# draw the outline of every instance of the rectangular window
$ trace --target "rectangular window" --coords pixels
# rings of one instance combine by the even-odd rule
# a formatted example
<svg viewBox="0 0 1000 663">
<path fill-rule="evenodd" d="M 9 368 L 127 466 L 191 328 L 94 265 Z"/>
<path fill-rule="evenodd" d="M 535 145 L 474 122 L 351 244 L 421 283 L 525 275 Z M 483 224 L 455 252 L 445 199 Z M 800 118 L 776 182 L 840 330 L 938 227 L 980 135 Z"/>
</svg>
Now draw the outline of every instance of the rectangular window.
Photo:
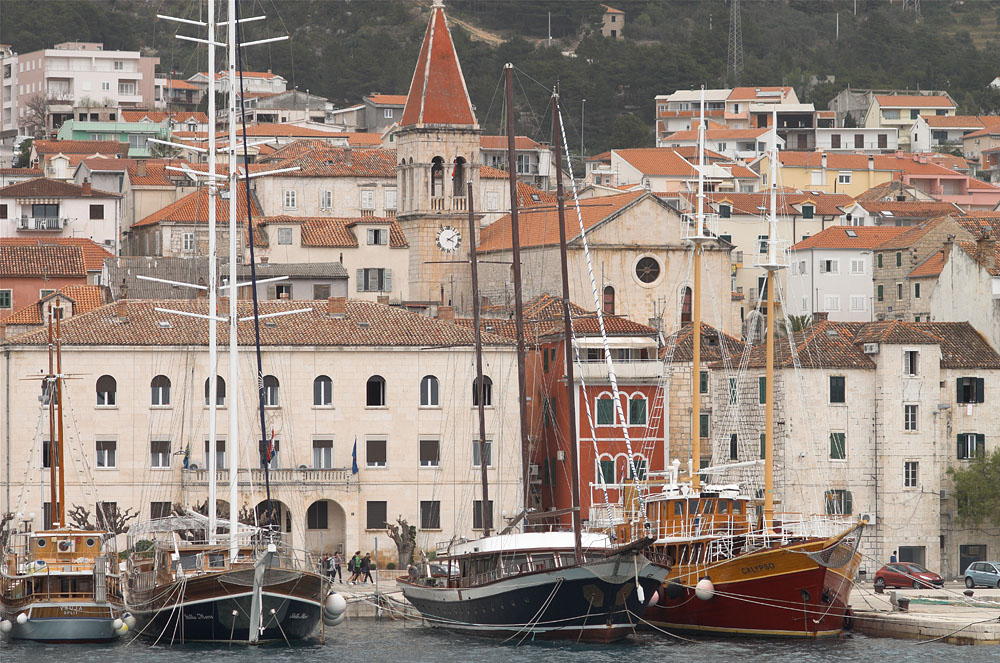
<svg viewBox="0 0 1000 663">
<path fill-rule="evenodd" d="M 862 295 L 851 295 L 850 304 L 850 308 L 852 312 L 861 312 L 865 311 L 865 297 Z"/>
<path fill-rule="evenodd" d="M 819 272 L 822 273 L 839 274 L 839 259 L 830 259 L 828 260 L 823 260 L 819 261 Z"/>
<path fill-rule="evenodd" d="M 848 490 L 839 489 L 827 490 L 825 494 L 826 502 L 826 513 L 832 515 L 848 515 L 853 512 L 852 495 Z"/>
<path fill-rule="evenodd" d="M 973 458 L 982 457 L 985 453 L 985 435 L 976 433 L 960 433 L 957 437 L 957 458 L 961 460 L 968 460 Z"/>
<path fill-rule="evenodd" d="M 375 210 L 375 190 L 365 189 L 367 190 L 361 190 L 360 195 L 361 204 L 360 206 L 362 210 Z"/>
<path fill-rule="evenodd" d="M 854 134 L 854 145 L 855 149 L 864 149 L 864 134 Z"/>
<path fill-rule="evenodd" d="M 838 184 L 845 184 L 850 185 L 852 178 L 852 174 L 849 170 L 845 172 L 838 172 Z"/>
<path fill-rule="evenodd" d="M 436 440 L 419 440 L 420 467 L 438 467 L 440 463 L 440 441 Z"/>
<path fill-rule="evenodd" d="M 615 411 L 613 398 L 598 398 L 596 403 L 597 419 L 597 425 L 614 425 L 615 421 Z"/>
<path fill-rule="evenodd" d="M 312 465 L 314 469 L 332 469 L 333 465 L 333 440 L 329 439 L 318 439 L 312 441 Z"/>
<path fill-rule="evenodd" d="M 392 119 L 393 117 L 393 109 L 387 108 L 383 110 L 383 115 L 384 119 Z"/>
<path fill-rule="evenodd" d="M 738 402 L 738 385 L 737 378 L 728 378 L 729 396 L 729 404 L 734 405 Z"/>
<path fill-rule="evenodd" d="M 150 468 L 163 469 L 170 467 L 170 442 L 166 440 L 154 440 L 150 442 Z"/>
<path fill-rule="evenodd" d="M 883 110 L 883 119 L 890 119 L 895 120 L 899 119 L 899 114 L 901 112 L 897 109 L 893 109 L 889 110 Z"/>
<path fill-rule="evenodd" d="M 831 134 L 831 149 L 841 149 L 841 134 Z"/>
<path fill-rule="evenodd" d="M 481 467 L 480 456 L 480 441 L 477 439 L 472 442 L 473 458 L 473 467 Z M 491 452 L 492 444 L 490 440 L 486 440 L 484 445 L 485 449 L 486 467 L 492 467 L 492 454 Z"/>
<path fill-rule="evenodd" d="M 366 508 L 366 529 L 371 530 L 380 530 L 385 528 L 387 520 L 387 501 L 367 501 Z"/>
<path fill-rule="evenodd" d="M 388 241 L 388 230 L 380 228 L 369 228 L 367 231 L 367 241 L 368 245 L 387 245 Z"/>
<path fill-rule="evenodd" d="M 628 464 L 628 480 L 636 480 L 643 481 L 646 477 L 646 460 L 635 456 L 633 462 Z"/>
<path fill-rule="evenodd" d="M 8 309 L 12 308 L 12 289 L 0 289 L 0 309 Z"/>
<path fill-rule="evenodd" d="M 830 459 L 842 460 L 846 458 L 846 433 L 842 432 L 832 432 L 830 435 Z"/>
<path fill-rule="evenodd" d="M 802 215 L 803 219 L 813 219 L 814 217 L 815 207 L 811 205 L 803 205 L 802 210 Z"/>
<path fill-rule="evenodd" d="M 420 513 L 421 529 L 432 529 L 434 530 L 441 529 L 440 518 L 440 501 L 420 501 Z"/>
<path fill-rule="evenodd" d="M 386 456 L 387 442 L 385 439 L 368 439 L 366 442 L 366 466 L 370 468 L 382 467 L 386 467 L 387 463 L 387 454 Z"/>
<path fill-rule="evenodd" d="M 395 210 L 397 207 L 397 190 L 394 188 L 385 188 L 385 210 Z"/>
<path fill-rule="evenodd" d="M 917 425 L 918 419 L 918 405 L 905 404 L 904 407 L 904 431 L 917 431 L 918 429 Z"/>
<path fill-rule="evenodd" d="M 154 520 L 169 517 L 172 510 L 172 503 L 168 501 L 155 501 L 150 503 L 150 518 Z"/>
<path fill-rule="evenodd" d="M 499 211 L 499 196 L 498 192 L 494 191 L 487 191 L 486 194 L 486 211 Z"/>
<path fill-rule="evenodd" d="M 195 247 L 195 234 L 192 232 L 183 232 L 182 235 L 182 250 L 185 252 L 190 252 L 194 251 Z"/>
<path fill-rule="evenodd" d="M 700 437 L 704 439 L 708 439 L 710 435 L 710 415 L 705 413 L 701 413 L 699 419 L 699 429 Z"/>
<path fill-rule="evenodd" d="M 226 469 L 226 452 L 225 454 L 226 445 L 225 440 L 216 439 L 216 463 L 217 469 Z M 205 439 L 204 448 L 204 464 L 202 469 L 208 469 L 209 465 L 210 441 Z"/>
<path fill-rule="evenodd" d="M 824 311 L 835 312 L 840 310 L 840 295 L 824 295 Z"/>
<path fill-rule="evenodd" d="M 700 371 L 700 376 L 699 387 L 700 393 L 705 394 L 709 393 L 709 375 L 708 371 Z"/>
<path fill-rule="evenodd" d="M 904 375 L 915 376 L 918 374 L 918 366 L 919 352 L 915 350 L 909 350 L 903 352 L 903 371 Z"/>
<path fill-rule="evenodd" d="M 357 270 L 357 288 L 358 292 L 391 292 L 392 288 L 391 283 L 391 270 L 382 268 L 366 268 Z"/>
<path fill-rule="evenodd" d="M 851 259 L 851 274 L 865 274 L 865 265 L 864 260 L 859 260 Z"/>
<path fill-rule="evenodd" d="M 884 286 L 882 285 L 878 285 L 877 288 L 877 301 L 881 302 L 884 301 Z"/>
<path fill-rule="evenodd" d="M 887 149 L 887 134 L 877 134 L 877 145 L 879 149 Z"/>
<path fill-rule="evenodd" d="M 767 400 L 767 391 L 766 376 L 760 376 L 758 379 L 758 399 L 760 405 L 766 404 Z"/>
<path fill-rule="evenodd" d="M 92 220 L 104 220 L 104 204 L 90 204 L 89 207 L 89 218 Z"/>
<path fill-rule="evenodd" d="M 766 433 L 761 433 L 759 437 L 760 450 L 759 448 L 760 459 L 765 459 L 766 455 Z"/>
<path fill-rule="evenodd" d="M 333 191 L 325 190 L 320 192 L 320 208 L 325 210 L 332 209 L 333 205 Z"/>
<path fill-rule="evenodd" d="M 732 206 L 724 204 L 719 206 L 719 214 L 720 218 L 731 218 Z"/>
<path fill-rule="evenodd" d="M 914 283 L 914 298 L 920 298 L 920 283 Z"/>
<path fill-rule="evenodd" d="M 833 404 L 842 404 L 846 402 L 846 393 L 845 384 L 846 380 L 845 376 L 830 376 L 829 402 Z"/>
<path fill-rule="evenodd" d="M 647 400 L 640 395 L 629 400 L 629 425 L 637 426 L 646 424 L 647 420 Z"/>
<path fill-rule="evenodd" d="M 8 205 L 6 204 L 0 204 L 0 219 L 8 219 Z"/>
<path fill-rule="evenodd" d="M 758 247 L 759 253 L 763 256 L 768 253 L 768 235 L 758 235 Z"/>
<path fill-rule="evenodd" d="M 325 300 L 329 299 L 330 295 L 330 290 L 331 286 L 328 284 L 313 284 L 313 300 Z"/>
<path fill-rule="evenodd" d="M 729 460 L 738 460 L 738 434 L 733 432 L 730 436 L 729 449 Z"/>
<path fill-rule="evenodd" d="M 962 377 L 957 379 L 957 388 L 956 403 L 983 403 L 985 400 L 985 387 L 984 378 L 970 377 Z"/>
<path fill-rule="evenodd" d="M 286 209 L 297 209 L 297 191 L 293 189 L 283 190 L 283 207 Z"/>
<path fill-rule="evenodd" d="M 278 245 L 292 245 L 293 233 L 292 228 L 288 227 L 283 227 L 278 229 Z"/>
<path fill-rule="evenodd" d="M 135 84 L 134 82 L 119 82 L 118 87 L 118 93 L 121 95 L 134 95 L 136 91 Z"/>
<path fill-rule="evenodd" d="M 328 503 L 325 501 L 316 501 L 307 511 L 307 529 L 312 530 L 324 530 L 328 529 L 329 522 Z"/>
<path fill-rule="evenodd" d="M 473 505 L 473 529 L 483 529 L 483 517 L 482 500 L 474 500 Z M 486 507 L 486 512 L 489 527 L 492 529 L 493 515 L 493 500 L 488 500 Z"/>
<path fill-rule="evenodd" d="M 898 283 L 896 284 L 897 292 L 897 300 L 902 300 L 903 298 L 903 285 L 902 283 Z"/>
<path fill-rule="evenodd" d="M 916 487 L 918 479 L 918 471 L 919 463 L 916 461 L 904 461 L 904 487 Z"/>
<path fill-rule="evenodd" d="M 919 110 L 917 109 L 911 109 L 910 112 L 910 119 L 915 120 L 919 118 Z"/>
<path fill-rule="evenodd" d="M 600 461 L 600 475 L 601 479 L 604 484 L 615 484 L 615 464 L 614 460 L 605 459 Z"/>
<path fill-rule="evenodd" d="M 96 467 L 101 468 L 117 468 L 117 442 L 113 440 L 98 440 L 96 443 Z"/>
</svg>

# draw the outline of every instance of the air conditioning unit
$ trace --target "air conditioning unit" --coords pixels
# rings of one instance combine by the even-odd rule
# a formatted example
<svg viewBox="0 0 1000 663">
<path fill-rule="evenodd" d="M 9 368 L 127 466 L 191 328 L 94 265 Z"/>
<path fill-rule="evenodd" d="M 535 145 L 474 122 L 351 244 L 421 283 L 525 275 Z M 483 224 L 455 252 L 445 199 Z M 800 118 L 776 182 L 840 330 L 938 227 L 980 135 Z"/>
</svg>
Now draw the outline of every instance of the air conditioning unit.
<svg viewBox="0 0 1000 663">
<path fill-rule="evenodd" d="M 529 467 L 529 477 L 532 479 L 538 479 L 540 474 L 539 465 L 535 464 L 531 464 Z"/>
<path fill-rule="evenodd" d="M 75 552 L 75 541 L 71 539 L 67 539 L 58 541 L 57 546 L 58 552 L 63 553 L 70 553 Z"/>
<path fill-rule="evenodd" d="M 949 499 L 950 495 L 948 490 L 946 489 L 941 489 L 939 492 L 940 498 L 941 500 L 945 500 Z"/>
<path fill-rule="evenodd" d="M 866 354 L 879 354 L 879 343 L 863 343 L 863 352 Z"/>
<path fill-rule="evenodd" d="M 298 465 L 298 470 L 307 470 L 311 467 L 305 464 L 302 464 Z"/>
<path fill-rule="evenodd" d="M 191 463 L 188 467 L 189 470 L 198 470 L 200 469 L 199 465 L 195 463 Z"/>
<path fill-rule="evenodd" d="M 874 518 L 873 514 L 867 513 L 859 514 L 859 518 L 864 521 L 867 521 L 870 525 L 874 525 Z"/>
<path fill-rule="evenodd" d="M 557 450 L 556 455 L 556 460 L 560 461 L 564 461 L 566 457 L 566 454 L 564 450 Z"/>
<path fill-rule="evenodd" d="M 876 314 L 876 319 L 880 321 L 882 321 L 885 319 L 885 315 L 883 313 L 880 313 Z"/>
</svg>

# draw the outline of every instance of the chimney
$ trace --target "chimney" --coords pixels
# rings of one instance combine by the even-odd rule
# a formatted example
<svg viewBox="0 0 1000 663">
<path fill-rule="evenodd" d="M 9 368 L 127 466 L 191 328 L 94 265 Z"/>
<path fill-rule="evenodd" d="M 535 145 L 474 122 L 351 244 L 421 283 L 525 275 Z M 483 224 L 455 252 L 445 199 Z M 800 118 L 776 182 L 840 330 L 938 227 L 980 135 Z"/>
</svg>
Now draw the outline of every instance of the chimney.
<svg viewBox="0 0 1000 663">
<path fill-rule="evenodd" d="M 230 296 L 221 296 L 218 298 L 217 311 L 217 315 L 221 317 L 229 315 L 229 304 Z"/>
<path fill-rule="evenodd" d="M 902 150 L 898 150 L 894 153 L 897 159 L 902 159 L 904 158 L 904 154 Z"/>
<path fill-rule="evenodd" d="M 827 167 L 827 155 L 825 152 L 821 153 L 821 167 L 825 170 Z"/>
<path fill-rule="evenodd" d="M 121 298 L 116 304 L 116 316 L 120 322 L 126 322 L 128 318 L 127 317 L 127 300 Z"/>
<path fill-rule="evenodd" d="M 147 173 L 146 172 L 146 164 L 144 160 L 138 160 L 136 164 L 136 173 L 137 177 L 145 177 Z"/>
<path fill-rule="evenodd" d="M 829 313 L 827 312 L 813 312 L 812 315 L 812 324 L 814 325 L 823 322 L 828 321 Z"/>
<path fill-rule="evenodd" d="M 330 297 L 328 300 L 328 314 L 330 317 L 341 318 L 345 317 L 346 313 L 346 297 Z"/>
<path fill-rule="evenodd" d="M 996 239 L 991 237 L 991 229 L 987 227 L 983 229 L 981 237 L 977 238 L 976 243 L 976 251 L 975 258 L 977 262 L 987 268 L 993 268 L 996 262 L 995 254 L 996 248 Z"/>
<path fill-rule="evenodd" d="M 259 260 L 260 264 L 268 264 L 269 258 L 268 256 L 261 256 Z"/>
<path fill-rule="evenodd" d="M 438 306 L 438 319 L 443 321 L 454 322 L 454 308 L 450 306 Z"/>
<path fill-rule="evenodd" d="M 81 186 L 81 196 L 92 196 L 92 186 L 89 178 L 85 178 Z"/>
<path fill-rule="evenodd" d="M 869 155 L 868 158 L 868 170 L 873 172 L 874 168 L 874 155 Z"/>
<path fill-rule="evenodd" d="M 381 295 L 377 296 L 377 303 L 379 304 L 388 306 L 389 304 L 389 296 L 387 295 Z"/>
<path fill-rule="evenodd" d="M 928 163 L 928 159 L 926 155 L 925 154 L 921 154 L 918 158 L 919 163 L 923 164 L 927 164 Z"/>
<path fill-rule="evenodd" d="M 289 298 L 289 293 L 287 292 L 282 292 L 279 297 L 282 300 L 288 300 Z"/>
</svg>

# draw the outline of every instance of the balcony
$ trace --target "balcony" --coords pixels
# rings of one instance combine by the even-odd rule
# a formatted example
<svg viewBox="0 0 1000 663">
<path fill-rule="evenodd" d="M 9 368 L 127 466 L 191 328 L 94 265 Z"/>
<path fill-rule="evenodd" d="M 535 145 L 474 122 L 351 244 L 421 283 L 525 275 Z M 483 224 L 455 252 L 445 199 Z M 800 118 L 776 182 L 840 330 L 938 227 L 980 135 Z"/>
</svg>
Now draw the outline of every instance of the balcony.
<svg viewBox="0 0 1000 663">
<path fill-rule="evenodd" d="M 22 217 L 18 220 L 17 229 L 21 231 L 61 231 L 68 223 L 68 218 L 52 217 Z"/>
<path fill-rule="evenodd" d="M 351 468 L 315 469 L 311 468 L 299 469 L 278 468 L 269 471 L 269 479 L 271 487 L 309 486 L 348 487 L 351 483 Z M 189 469 L 182 471 L 182 485 L 189 487 L 208 486 L 208 469 Z M 247 487 L 253 485 L 259 488 L 265 484 L 264 470 L 256 468 L 248 471 L 244 469 L 239 470 L 238 481 L 240 487 Z M 216 483 L 220 485 L 229 483 L 229 469 L 222 469 L 216 471 Z M 358 484 L 357 479 L 353 483 Z"/>
<path fill-rule="evenodd" d="M 467 198 L 463 196 L 464 197 L 452 197 L 451 202 L 451 206 L 453 211 L 467 211 L 468 208 L 467 203 Z"/>
<path fill-rule="evenodd" d="M 621 360 L 615 359 L 613 365 L 617 380 L 625 382 L 655 382 L 661 377 L 663 368 L 662 361 L 658 359 L 634 360 Z M 608 379 L 607 366 L 604 360 L 580 362 L 577 366 L 577 372 L 585 381 L 593 383 L 607 383 Z"/>
<path fill-rule="evenodd" d="M 445 200 L 443 196 L 432 196 L 430 200 L 431 206 L 431 211 L 444 211 L 445 207 Z"/>
</svg>

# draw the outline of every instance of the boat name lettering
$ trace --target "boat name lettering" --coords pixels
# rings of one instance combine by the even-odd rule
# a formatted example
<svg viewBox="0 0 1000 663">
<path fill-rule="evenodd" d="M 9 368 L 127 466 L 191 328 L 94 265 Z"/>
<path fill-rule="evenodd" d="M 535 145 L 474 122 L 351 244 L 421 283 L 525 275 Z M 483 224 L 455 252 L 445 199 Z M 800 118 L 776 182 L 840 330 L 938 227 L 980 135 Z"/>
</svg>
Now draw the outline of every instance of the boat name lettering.
<svg viewBox="0 0 1000 663">
<path fill-rule="evenodd" d="M 747 567 L 742 567 L 741 571 L 743 575 L 750 575 L 761 571 L 768 570 L 773 570 L 775 567 L 773 562 L 769 562 Z"/>
<path fill-rule="evenodd" d="M 184 616 L 185 620 L 210 620 L 213 618 L 211 614 L 197 613 L 185 613 Z"/>
<path fill-rule="evenodd" d="M 294 619 L 299 620 L 308 619 L 308 615 L 304 613 L 290 613 L 289 616 L 290 619 Z"/>
</svg>

